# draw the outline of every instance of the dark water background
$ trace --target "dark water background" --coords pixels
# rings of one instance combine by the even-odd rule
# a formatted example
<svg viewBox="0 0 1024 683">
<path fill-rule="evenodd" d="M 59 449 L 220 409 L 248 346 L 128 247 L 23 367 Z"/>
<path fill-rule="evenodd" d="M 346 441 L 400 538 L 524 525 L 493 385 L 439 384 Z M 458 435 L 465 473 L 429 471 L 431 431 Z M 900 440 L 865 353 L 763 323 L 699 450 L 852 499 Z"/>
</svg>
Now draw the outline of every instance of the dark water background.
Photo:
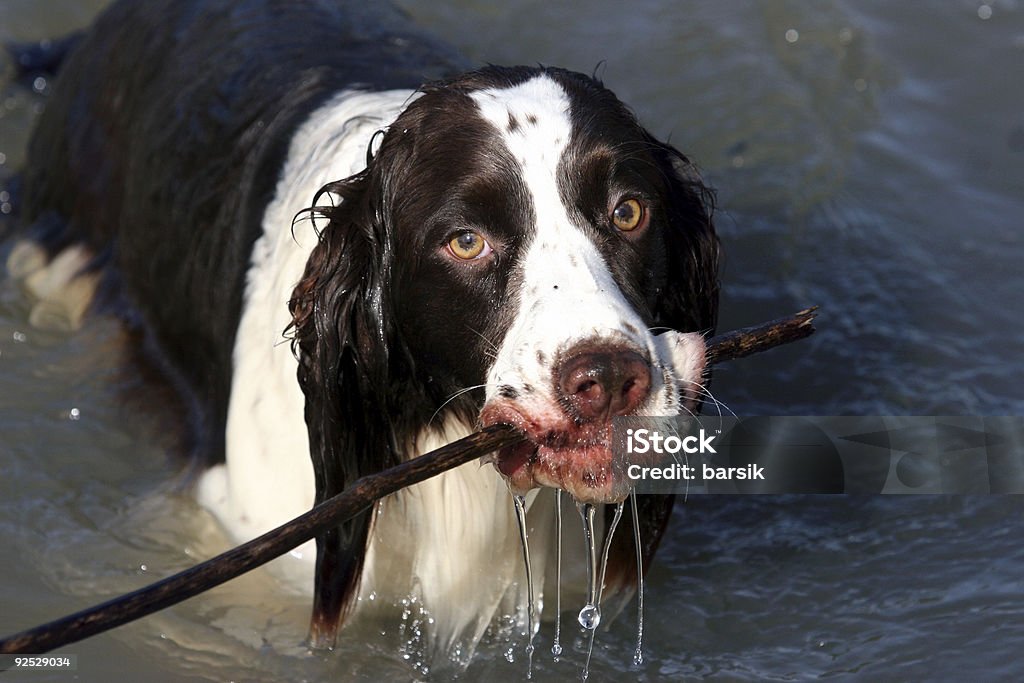
<svg viewBox="0 0 1024 683">
<path fill-rule="evenodd" d="M 721 330 L 749 324 L 815 304 L 823 311 L 813 340 L 725 367 L 716 374 L 714 393 L 739 415 L 1024 414 L 1024 13 L 1020 0 L 934 2 L 592 2 L 585 5 L 518 0 L 500 5 L 479 2 L 403 3 L 416 18 L 479 62 L 556 64 L 601 75 L 652 130 L 690 154 L 719 192 L 718 224 L 726 252 Z M 1024 501 L 995 497 L 695 499 L 680 504 L 648 584 L 646 664 L 631 666 L 634 619 L 628 612 L 599 637 L 591 680 L 796 680 L 837 677 L 864 680 L 1007 680 L 1024 675 Z M 209 518 L 167 485 L 173 476 L 156 429 L 119 401 L 117 388 L 133 382 L 116 371 L 117 327 L 100 319 L 75 334 L 43 333 L 27 325 L 27 302 L 6 280 L 0 288 L 0 633 L 8 633 L 149 582 L 215 552 L 223 541 Z M 149 619 L 66 649 L 79 655 L 79 680 L 375 680 L 416 678 L 402 652 L 371 634 L 351 638 L 330 658 L 306 658 L 297 642 L 304 633 L 308 599 L 282 594 L 267 576 L 253 575 Z M 103 2 L 0 0 L 0 41 L 45 38 L 86 23 Z M 38 96 L 7 83 L 0 94 L 0 175 L 18 167 Z M 521 679 L 524 671 L 520 647 L 509 664 L 500 645 L 483 651 L 463 678 Z M 550 681 L 578 675 L 580 655 L 575 652 L 558 664 L 538 655 L 537 678 Z M 538 651 L 550 647 L 551 627 L 544 626 Z M 62 680 L 66 675 L 31 674 L 33 681 Z"/>
</svg>

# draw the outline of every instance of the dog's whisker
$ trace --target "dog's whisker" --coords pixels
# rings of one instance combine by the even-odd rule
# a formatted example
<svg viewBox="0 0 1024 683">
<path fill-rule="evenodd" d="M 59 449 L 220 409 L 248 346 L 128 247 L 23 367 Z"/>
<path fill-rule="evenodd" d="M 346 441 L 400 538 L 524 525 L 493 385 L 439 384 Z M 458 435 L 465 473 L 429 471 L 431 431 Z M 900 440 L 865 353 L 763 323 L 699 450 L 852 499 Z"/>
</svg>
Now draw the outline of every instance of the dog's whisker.
<svg viewBox="0 0 1024 683">
<path fill-rule="evenodd" d="M 466 387 L 457 391 L 446 399 L 437 409 L 428 421 L 428 425 L 432 424 L 433 422 L 445 407 L 450 403 L 459 397 L 469 392 L 489 386 L 488 382 L 482 384 Z"/>
<path fill-rule="evenodd" d="M 499 351 L 499 346 L 478 330 L 472 327 L 467 325 L 467 329 L 468 329 L 475 334 L 488 345 L 490 353 L 494 354 L 488 357 L 495 358 Z"/>
<path fill-rule="evenodd" d="M 723 407 L 732 417 L 739 419 L 736 414 L 727 404 L 720 400 L 708 389 L 706 385 L 699 382 L 684 379 L 683 382 L 697 386 L 696 391 L 698 395 L 707 397 L 717 407 L 720 419 L 724 417 L 722 411 Z"/>
</svg>

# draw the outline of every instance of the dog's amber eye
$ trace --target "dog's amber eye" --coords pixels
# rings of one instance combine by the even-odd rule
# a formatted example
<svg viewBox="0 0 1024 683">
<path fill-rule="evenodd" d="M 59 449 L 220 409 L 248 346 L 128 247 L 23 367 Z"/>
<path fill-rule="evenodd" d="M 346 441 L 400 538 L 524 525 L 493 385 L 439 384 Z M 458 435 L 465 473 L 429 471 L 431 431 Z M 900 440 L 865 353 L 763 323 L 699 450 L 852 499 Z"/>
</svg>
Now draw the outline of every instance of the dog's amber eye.
<svg viewBox="0 0 1024 683">
<path fill-rule="evenodd" d="M 448 249 L 456 258 L 464 260 L 471 260 L 480 258 L 490 253 L 490 247 L 486 240 L 478 233 L 470 231 L 460 232 L 448 242 Z"/>
<path fill-rule="evenodd" d="M 644 217 L 644 207 L 637 199 L 628 199 L 619 203 L 614 209 L 611 216 L 612 221 L 616 228 L 622 231 L 627 232 L 634 230 L 641 225 Z"/>
</svg>

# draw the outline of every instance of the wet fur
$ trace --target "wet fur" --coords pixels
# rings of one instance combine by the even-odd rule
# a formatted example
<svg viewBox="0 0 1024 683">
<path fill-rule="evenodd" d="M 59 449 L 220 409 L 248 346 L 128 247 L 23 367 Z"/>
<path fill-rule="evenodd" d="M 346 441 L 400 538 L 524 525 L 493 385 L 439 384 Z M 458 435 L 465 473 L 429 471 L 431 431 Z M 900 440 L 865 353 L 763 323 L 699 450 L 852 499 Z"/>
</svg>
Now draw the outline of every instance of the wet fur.
<svg viewBox="0 0 1024 683">
<path fill-rule="evenodd" d="M 624 295 L 650 327 L 707 333 L 714 328 L 718 298 L 717 253 L 710 195 L 685 156 L 646 133 L 615 97 L 593 78 L 557 69 L 489 67 L 456 77 L 465 65 L 451 50 L 416 31 L 390 6 L 360 9 L 358 2 L 190 2 L 116 3 L 72 50 L 33 138 L 24 177 L 22 220 L 50 259 L 78 245 L 90 256 L 77 272 L 101 278 L 99 301 L 115 304 L 131 327 L 144 331 L 183 393 L 192 397 L 192 453 L 208 466 L 223 462 L 233 362 L 251 255 L 294 133 L 307 116 L 356 82 L 371 90 L 406 88 L 422 93 L 382 139 L 363 173 L 327 185 L 298 220 L 316 219 L 319 237 L 288 305 L 318 502 L 341 491 L 359 477 L 412 456 L 421 442 L 456 424 L 473 428 L 484 394 L 463 389 L 485 383 L 489 358 L 514 317 L 512 289 L 523 285 L 513 266 L 528 237 L 517 231 L 528 211 L 521 194 L 494 180 L 507 178 L 515 160 L 507 159 L 492 129 L 472 113 L 469 92 L 511 85 L 545 73 L 585 106 L 574 112 L 573 124 L 599 140 L 602 129 L 627 127 L 642 144 L 628 151 L 650 167 L 666 207 L 659 239 L 640 268 L 636 255 L 594 235 Z M 312 642 L 328 646 L 357 595 L 371 531 L 371 516 L 367 513 L 318 538 Z M 423 255 L 438 235 L 409 228 L 467 215 L 495 224 L 508 243 L 501 271 L 474 275 L 440 267 Z M 672 497 L 644 496 L 638 500 L 645 561 L 649 564 L 671 513 Z M 629 589 L 637 579 L 631 538 L 620 532 L 613 543 L 608 575 L 610 587 Z M 599 187 L 579 188 L 580 207 L 599 205 Z M 449 325 L 452 315 L 480 325 Z M 450 161 L 490 159 L 493 166 Z"/>
<path fill-rule="evenodd" d="M 494 305 L 510 298 L 507 290 L 521 285 L 512 267 L 516 262 L 524 211 L 506 185 L 491 182 L 515 162 L 504 158 L 493 131 L 473 115 L 469 94 L 488 87 L 508 87 L 545 73 L 593 108 L 575 125 L 587 127 L 630 126 L 639 131 L 645 163 L 652 163 L 669 199 L 664 239 L 640 268 L 635 255 L 608 242 L 605 253 L 618 282 L 650 328 L 664 327 L 684 331 L 712 331 L 717 307 L 717 241 L 712 230 L 710 197 L 685 155 L 646 134 L 612 94 L 591 78 L 558 69 L 489 67 L 448 81 L 427 85 L 386 134 L 364 173 L 324 187 L 320 199 L 333 195 L 332 205 L 311 209 L 310 214 L 327 221 L 290 304 L 317 484 L 317 502 L 336 494 L 362 474 L 399 461 L 424 429 L 438 428 L 452 418 L 472 426 L 482 406 L 482 392 L 459 392 L 462 388 L 482 384 L 496 344 L 511 325 L 512 311 Z M 451 194 L 443 211 L 457 217 L 475 205 L 487 206 L 493 220 L 510 221 L 507 265 L 481 277 L 425 268 L 425 226 L 439 210 L 438 187 Z M 315 598 L 326 616 L 338 613 L 358 582 L 362 555 L 351 550 L 365 545 L 370 517 L 365 515 L 318 540 L 320 557 L 338 558 L 318 565 L 317 589 L 333 588 Z M 644 496 L 638 500 L 646 562 L 653 556 L 672 508 L 671 496 Z M 636 572 L 631 537 L 623 533 L 614 538 L 609 580 L 613 589 L 634 585 Z M 494 167 L 475 168 L 473 160 L 495 157 Z M 446 311 L 445 304 L 458 301 L 458 312 Z M 468 197 L 451 188 L 471 188 Z"/>
</svg>

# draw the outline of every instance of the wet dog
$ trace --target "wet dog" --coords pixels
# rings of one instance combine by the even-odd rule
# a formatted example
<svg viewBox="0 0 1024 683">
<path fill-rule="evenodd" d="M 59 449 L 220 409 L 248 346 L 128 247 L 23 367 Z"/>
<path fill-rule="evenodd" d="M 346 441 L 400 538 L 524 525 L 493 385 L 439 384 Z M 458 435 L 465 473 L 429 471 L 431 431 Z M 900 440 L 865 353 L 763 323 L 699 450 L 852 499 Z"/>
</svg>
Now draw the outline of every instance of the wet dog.
<svg viewBox="0 0 1024 683">
<path fill-rule="evenodd" d="M 686 156 L 647 133 L 619 100 L 593 77 L 555 68 L 490 66 L 473 70 L 452 50 L 419 32 L 396 10 L 378 3 L 164 0 L 117 4 L 104 13 L 67 55 L 30 146 L 21 217 L 31 228 L 11 260 L 38 293 L 37 319 L 64 310 L 74 324 L 87 305 L 113 304 L 150 340 L 172 380 L 191 401 L 194 450 L 205 466 L 196 494 L 240 541 L 280 524 L 369 474 L 493 423 L 512 423 L 530 440 L 495 454 L 492 466 L 468 465 L 395 495 L 317 540 L 311 641 L 329 647 L 344 620 L 395 608 L 411 595 L 430 616 L 436 647 L 472 646 L 499 614 L 521 614 L 525 594 L 516 521 L 508 492 L 527 493 L 537 594 L 551 578 L 553 487 L 595 504 L 620 500 L 629 490 L 608 469 L 610 420 L 618 415 L 670 415 L 695 406 L 704 376 L 703 336 L 714 327 L 717 307 L 717 249 L 709 194 Z M 653 555 L 671 510 L 671 497 L 646 495 L 638 504 L 645 561 Z M 617 539 L 611 546 L 606 589 L 627 598 L 638 577 L 631 540 Z"/>
</svg>

